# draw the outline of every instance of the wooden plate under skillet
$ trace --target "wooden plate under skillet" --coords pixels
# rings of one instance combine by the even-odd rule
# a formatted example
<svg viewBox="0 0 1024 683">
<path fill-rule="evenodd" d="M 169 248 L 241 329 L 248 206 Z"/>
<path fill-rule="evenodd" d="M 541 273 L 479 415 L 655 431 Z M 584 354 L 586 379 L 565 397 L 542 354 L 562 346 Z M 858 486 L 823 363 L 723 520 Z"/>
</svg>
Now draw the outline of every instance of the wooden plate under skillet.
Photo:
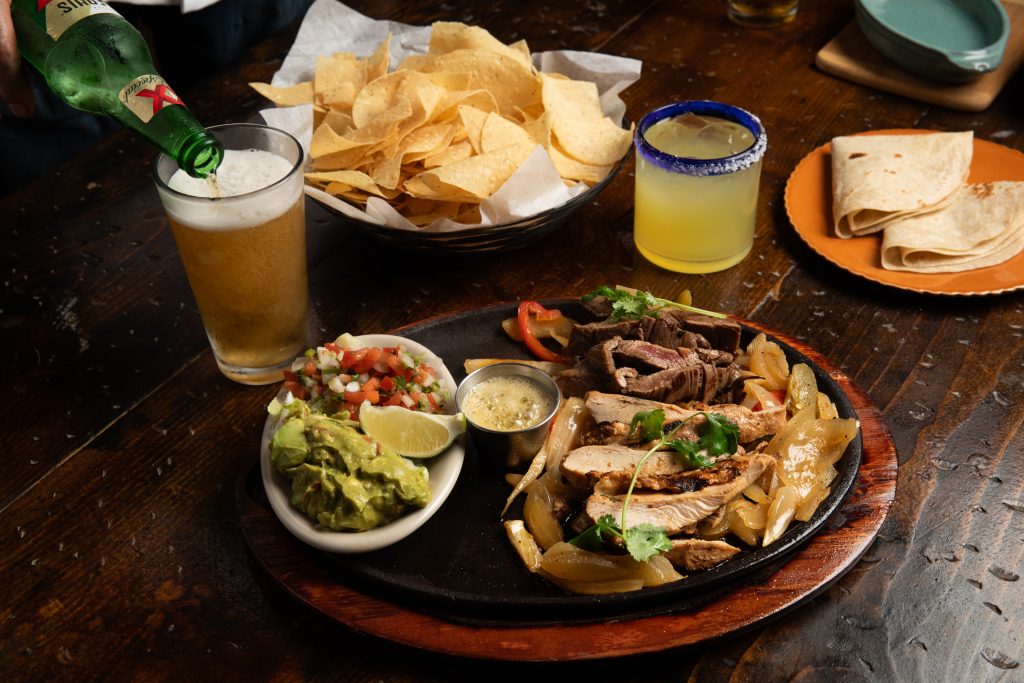
<svg viewBox="0 0 1024 683">
<path fill-rule="evenodd" d="M 489 659 L 546 661 L 591 659 L 641 653 L 703 643 L 753 627 L 789 611 L 823 591 L 854 566 L 873 541 L 895 496 L 897 465 L 894 443 L 879 413 L 861 389 L 823 357 L 802 344 L 751 322 L 742 321 L 746 337 L 762 330 L 784 347 L 792 362 L 798 358 L 814 366 L 820 384 L 830 387 L 837 404 L 860 421 L 861 435 L 844 457 L 854 469 L 836 480 L 836 497 L 822 504 L 822 518 L 793 526 L 776 545 L 750 551 L 704 575 L 699 573 L 669 586 L 613 596 L 576 596 L 563 593 L 524 569 L 509 546 L 497 545 L 504 535 L 497 517 L 507 486 L 499 486 L 500 497 L 489 507 L 484 500 L 471 509 L 473 491 L 499 475 L 473 466 L 473 450 L 470 446 L 461 479 L 444 507 L 429 524 L 384 555 L 333 556 L 305 547 L 284 529 L 267 504 L 257 464 L 240 479 L 236 499 L 241 527 L 257 567 L 288 594 L 328 618 L 352 629 L 400 643 L 446 654 Z M 509 349 L 487 348 L 489 340 L 500 345 L 500 329 L 491 337 L 493 324 L 515 308 L 509 304 L 422 321 L 397 332 L 431 347 L 455 373 L 465 357 L 507 353 Z M 479 577 L 493 576 L 492 586 L 480 579 L 447 588 L 449 576 L 471 566 Z M 575 314 L 568 301 L 544 302 Z M 851 485 L 839 492 L 841 480 Z"/>
</svg>

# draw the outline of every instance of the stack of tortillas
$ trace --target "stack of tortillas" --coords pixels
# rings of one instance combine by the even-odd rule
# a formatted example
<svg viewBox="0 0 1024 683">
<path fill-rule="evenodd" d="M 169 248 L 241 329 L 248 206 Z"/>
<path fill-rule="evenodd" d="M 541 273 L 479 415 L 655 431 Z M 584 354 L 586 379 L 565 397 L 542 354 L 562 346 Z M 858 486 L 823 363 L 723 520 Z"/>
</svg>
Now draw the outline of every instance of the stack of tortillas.
<svg viewBox="0 0 1024 683">
<path fill-rule="evenodd" d="M 972 132 L 903 135 L 840 136 L 832 140 L 833 215 L 836 234 L 843 239 L 883 231 L 881 262 L 886 269 L 920 272 L 957 272 L 998 264 L 1014 256 L 1024 248 L 1024 183 L 1008 181 L 968 185 L 973 146 Z"/>
</svg>

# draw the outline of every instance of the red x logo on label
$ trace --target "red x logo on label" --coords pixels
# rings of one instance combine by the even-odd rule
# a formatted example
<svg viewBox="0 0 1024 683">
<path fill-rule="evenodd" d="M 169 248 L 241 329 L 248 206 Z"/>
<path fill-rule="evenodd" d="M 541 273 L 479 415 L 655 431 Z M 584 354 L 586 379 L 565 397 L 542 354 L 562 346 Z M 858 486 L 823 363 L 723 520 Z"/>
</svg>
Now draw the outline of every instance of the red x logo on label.
<svg viewBox="0 0 1024 683">
<path fill-rule="evenodd" d="M 157 114 L 165 104 L 184 104 L 166 84 L 159 84 L 155 90 L 147 89 L 140 90 L 136 93 L 140 97 L 152 98 L 153 102 L 153 115 Z"/>
<path fill-rule="evenodd" d="M 45 7 L 54 0 L 37 0 L 37 12 L 41 12 Z"/>
</svg>

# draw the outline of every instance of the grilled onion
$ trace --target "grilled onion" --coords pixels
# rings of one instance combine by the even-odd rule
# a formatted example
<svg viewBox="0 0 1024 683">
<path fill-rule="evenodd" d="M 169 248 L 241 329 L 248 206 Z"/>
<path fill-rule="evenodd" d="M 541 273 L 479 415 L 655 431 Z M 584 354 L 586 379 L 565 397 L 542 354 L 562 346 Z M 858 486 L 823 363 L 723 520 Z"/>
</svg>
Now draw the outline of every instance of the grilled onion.
<svg viewBox="0 0 1024 683">
<path fill-rule="evenodd" d="M 525 528 L 523 521 L 519 520 L 509 520 L 504 522 L 504 527 L 511 543 L 529 571 L 537 572 L 541 564 L 542 554 L 534 538 Z"/>
<path fill-rule="evenodd" d="M 790 373 L 788 362 L 781 348 L 775 343 L 767 340 L 766 335 L 761 333 L 751 341 L 747 349 L 750 356 L 749 369 L 763 379 L 759 384 L 770 390 L 780 390 L 786 388 Z"/>
<path fill-rule="evenodd" d="M 533 536 L 540 547 L 545 550 L 564 540 L 564 533 L 561 525 L 553 514 L 552 495 L 550 491 L 543 481 L 538 480 L 529 485 L 523 509 L 523 515 L 526 526 Z"/>
<path fill-rule="evenodd" d="M 566 543 L 557 543 L 543 554 L 540 572 L 551 581 L 570 591 L 585 594 L 603 594 L 638 590 L 643 587 L 660 585 L 683 578 L 664 556 L 654 556 L 646 562 L 638 562 L 628 555 L 615 555 L 588 551 Z"/>
<path fill-rule="evenodd" d="M 584 399 L 577 397 L 572 397 L 565 400 L 554 419 L 545 443 L 547 455 L 546 469 L 560 476 L 560 464 L 566 453 L 579 446 L 583 433 L 589 426 L 589 412 L 586 407 Z"/>
<path fill-rule="evenodd" d="M 785 532 L 795 515 L 797 506 L 801 503 L 800 495 L 793 486 L 782 486 L 776 493 L 767 513 L 763 542 L 763 546 L 768 546 L 780 537 Z"/>
</svg>

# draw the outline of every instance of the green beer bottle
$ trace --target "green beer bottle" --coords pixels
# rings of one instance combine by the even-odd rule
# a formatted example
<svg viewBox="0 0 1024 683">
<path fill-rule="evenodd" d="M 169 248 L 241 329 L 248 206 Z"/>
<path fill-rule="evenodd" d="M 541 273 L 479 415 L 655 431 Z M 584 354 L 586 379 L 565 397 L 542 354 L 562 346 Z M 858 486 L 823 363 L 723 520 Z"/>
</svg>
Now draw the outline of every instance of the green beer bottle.
<svg viewBox="0 0 1024 683">
<path fill-rule="evenodd" d="M 174 92 L 157 73 L 144 38 L 135 28 L 102 0 L 12 0 L 12 16 L 21 55 L 42 74 L 51 90 L 71 106 L 88 112 L 108 115 L 143 135 L 193 177 L 205 177 L 216 170 L 223 156 L 223 149 L 219 142 L 198 123 Z"/>
</svg>

